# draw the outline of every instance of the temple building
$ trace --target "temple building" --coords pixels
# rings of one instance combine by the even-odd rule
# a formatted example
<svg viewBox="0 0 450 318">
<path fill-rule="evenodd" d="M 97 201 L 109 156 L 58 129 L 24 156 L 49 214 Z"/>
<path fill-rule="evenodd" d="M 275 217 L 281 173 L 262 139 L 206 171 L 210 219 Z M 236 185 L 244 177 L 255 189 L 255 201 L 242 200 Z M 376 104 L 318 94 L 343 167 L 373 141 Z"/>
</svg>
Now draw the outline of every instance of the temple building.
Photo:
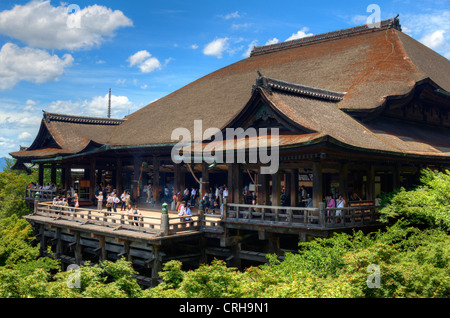
<svg viewBox="0 0 450 318">
<path fill-rule="evenodd" d="M 186 164 L 173 164 L 170 151 L 178 141 L 172 139 L 172 131 L 182 126 L 194 133 L 194 120 L 201 120 L 204 129 L 215 127 L 223 131 L 228 127 L 256 128 L 279 127 L 279 171 L 269 176 L 259 174 L 260 163 L 239 163 L 217 164 L 214 169 L 205 169 L 204 164 L 191 164 L 196 177 L 208 180 L 204 188 L 227 184 L 230 188 L 230 202 L 242 203 L 242 189 L 258 179 L 258 202 L 262 204 L 279 204 L 280 189 L 288 189 L 292 206 L 298 206 L 298 187 L 303 184 L 308 188 L 316 207 L 325 195 L 340 193 L 348 199 L 348 194 L 355 192 L 366 200 L 373 200 L 382 192 L 414 184 L 420 167 L 430 166 L 439 169 L 449 168 L 450 159 L 449 109 L 450 101 L 450 64 L 448 60 L 402 32 L 398 17 L 381 22 L 380 28 L 370 28 L 366 25 L 317 35 L 287 42 L 254 48 L 250 57 L 216 71 L 150 104 L 123 119 L 97 118 L 57 114 L 44 112 L 40 130 L 33 144 L 25 150 L 10 154 L 20 162 L 39 164 L 41 185 L 44 168 L 52 169 L 53 180 L 57 168 L 62 170 L 61 184 L 64 189 L 72 186 L 71 169 L 82 168 L 85 172 L 77 186 L 84 199 L 92 199 L 96 182 L 109 183 L 118 190 L 139 188 L 140 194 L 148 183 L 153 184 L 154 197 L 159 197 L 163 186 L 178 189 L 197 185 Z M 240 146 L 249 154 L 249 143 Z"/>
<path fill-rule="evenodd" d="M 240 204 L 249 203 L 242 193 L 247 186 L 255 195 L 256 205 L 302 207 L 309 198 L 313 208 L 318 208 L 326 196 L 342 195 L 348 204 L 354 192 L 371 205 L 381 193 L 415 185 L 421 168 L 428 167 L 439 170 L 450 169 L 450 61 L 402 32 L 398 17 L 380 22 L 380 27 L 359 26 L 266 46 L 255 47 L 249 57 L 207 75 L 144 107 L 123 119 L 85 117 L 44 112 L 40 130 L 33 144 L 26 149 L 10 154 L 20 163 L 32 163 L 39 166 L 39 184 L 43 183 L 44 169 L 51 169 L 52 183 L 58 181 L 64 189 L 74 186 L 86 204 L 91 204 L 97 184 L 111 184 L 119 193 L 129 188 L 136 199 L 142 197 L 146 186 L 151 183 L 154 197 L 159 202 L 166 199 L 164 187 L 177 191 L 200 186 L 202 194 L 218 185 L 226 185 L 229 190 L 228 203 Z M 201 156 L 205 149 L 213 149 L 213 158 L 227 158 L 226 140 L 212 138 L 206 140 L 196 132 L 195 122 L 200 120 L 204 131 L 212 127 L 225 135 L 227 128 L 262 131 L 277 128 L 278 169 L 270 175 L 261 171 L 268 163 L 250 159 L 252 154 L 264 148 L 273 151 L 274 136 L 268 134 L 264 144 L 261 136 L 237 136 L 231 156 L 244 155 L 245 161 L 224 162 L 194 160 L 190 163 L 173 161 L 172 149 L 181 140 L 173 138 L 173 132 L 182 127 L 193 136 L 191 157 Z M 56 170 L 61 172 L 60 180 L 56 180 Z M 82 171 L 74 178 L 75 169 Z"/>
</svg>

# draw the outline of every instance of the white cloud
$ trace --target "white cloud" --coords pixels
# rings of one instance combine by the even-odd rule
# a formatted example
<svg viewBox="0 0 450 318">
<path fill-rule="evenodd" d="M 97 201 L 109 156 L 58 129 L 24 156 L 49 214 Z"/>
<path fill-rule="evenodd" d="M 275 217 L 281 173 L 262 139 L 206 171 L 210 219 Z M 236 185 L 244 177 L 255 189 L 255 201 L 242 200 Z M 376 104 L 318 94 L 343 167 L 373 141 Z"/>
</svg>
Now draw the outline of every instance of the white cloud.
<svg viewBox="0 0 450 318">
<path fill-rule="evenodd" d="M 257 40 L 252 41 L 250 44 L 249 44 L 247 49 L 243 54 L 242 56 L 246 58 L 249 57 L 253 49 L 256 45 L 257 44 Z"/>
<path fill-rule="evenodd" d="M 158 69 L 161 69 L 162 66 L 159 60 L 151 55 L 148 51 L 144 50 L 140 51 L 138 51 L 138 52 L 129 57 L 128 61 L 130 66 L 136 66 L 144 73 L 149 73 Z"/>
<path fill-rule="evenodd" d="M 26 127 L 39 124 L 42 118 L 42 117 L 34 115 L 34 113 L 29 111 L 20 110 L 14 111 L 13 107 L 10 108 L 12 109 L 6 110 L 7 108 L 2 106 L 5 110 L 0 109 L 0 123 L 3 128 L 9 128 Z"/>
<path fill-rule="evenodd" d="M 425 45 L 446 57 L 446 58 L 450 58 L 450 22 L 450 10 L 444 11 L 438 11 L 436 10 L 430 13 L 412 14 L 403 14 L 401 17 L 402 30 Z"/>
<path fill-rule="evenodd" d="M 367 24 L 367 22 L 368 16 L 364 15 L 355 15 L 351 17 L 351 24 L 355 26 L 358 25 L 363 25 Z"/>
<path fill-rule="evenodd" d="M 313 33 L 307 33 L 308 29 L 309 28 L 305 27 L 295 33 L 294 33 L 287 39 L 284 41 L 289 41 L 298 39 L 313 35 Z"/>
<path fill-rule="evenodd" d="M 242 24 L 232 24 L 231 28 L 234 30 L 245 29 L 246 29 L 252 26 L 254 24 L 250 23 L 244 23 Z"/>
<path fill-rule="evenodd" d="M 82 109 L 82 108 L 86 106 L 86 102 L 81 101 L 75 102 L 69 101 L 65 101 L 57 100 L 59 101 L 54 101 L 45 106 L 46 111 L 51 112 L 63 114 L 78 114 L 80 113 L 76 113 Z"/>
<path fill-rule="evenodd" d="M 279 40 L 276 38 L 272 38 L 274 39 L 269 40 L 264 44 L 266 45 L 270 45 L 279 43 Z"/>
<path fill-rule="evenodd" d="M 130 113 L 136 110 L 137 106 L 132 103 L 127 96 L 121 96 L 111 95 L 111 117 L 122 117 L 126 114 Z M 91 101 L 87 102 L 83 108 L 84 114 L 90 116 L 96 116 L 103 117 L 107 116 L 108 102 L 109 97 L 107 93 L 105 96 L 98 96 L 94 97 Z"/>
<path fill-rule="evenodd" d="M 5 149 L 9 149 L 7 150 L 10 151 L 18 147 L 14 142 L 14 140 L 7 138 L 6 138 L 0 136 L 0 148 L 2 148 L 3 152 Z"/>
<path fill-rule="evenodd" d="M 96 96 L 89 100 L 80 100 L 76 101 L 66 100 L 65 101 L 61 100 L 54 101 L 45 106 L 45 110 L 51 112 L 66 114 L 86 116 L 103 117 L 107 117 L 109 98 L 109 94 L 105 94 L 104 96 Z M 127 96 L 119 96 L 111 94 L 111 116 L 117 118 L 121 118 L 126 115 L 137 110 L 139 107 L 130 101 Z"/>
<path fill-rule="evenodd" d="M 224 38 L 219 38 L 207 44 L 203 50 L 204 55 L 215 56 L 218 58 L 222 58 L 222 55 L 224 51 L 228 49 L 229 45 L 228 40 L 230 39 L 226 37 Z"/>
<path fill-rule="evenodd" d="M 241 18 L 240 17 L 239 11 L 235 11 L 235 12 L 225 15 L 223 18 L 226 20 L 237 18 Z"/>
<path fill-rule="evenodd" d="M 194 45 L 191 45 L 191 49 L 195 50 L 199 48 L 200 47 L 196 44 L 192 44 Z"/>
<path fill-rule="evenodd" d="M 445 40 L 444 36 L 445 30 L 437 30 L 429 34 L 424 35 L 420 40 L 420 42 L 433 49 L 437 49 L 441 48 L 445 44 Z"/>
<path fill-rule="evenodd" d="M 30 133 L 25 131 L 26 132 L 22 132 L 18 137 L 19 140 L 28 140 L 33 138 L 33 137 Z"/>
<path fill-rule="evenodd" d="M 38 84 L 58 79 L 64 72 L 64 68 L 72 66 L 73 62 L 73 57 L 69 54 L 65 54 L 62 59 L 55 55 L 51 55 L 47 52 L 43 50 L 26 47 L 21 49 L 16 45 L 11 43 L 7 43 L 0 49 L 0 90 L 12 89 L 19 81 L 30 81 Z"/>
<path fill-rule="evenodd" d="M 30 46 L 34 47 L 50 49 L 67 49 L 71 50 L 88 49 L 99 45 L 114 36 L 114 32 L 119 28 L 133 25 L 132 21 L 128 18 L 119 10 L 112 10 L 103 6 L 95 5 L 86 7 L 74 13 L 69 14 L 67 4 L 62 4 L 57 7 L 52 6 L 49 1 L 39 1 L 35 0 L 23 5 L 15 5 L 13 9 L 0 12 L 0 33 L 19 40 Z"/>
</svg>

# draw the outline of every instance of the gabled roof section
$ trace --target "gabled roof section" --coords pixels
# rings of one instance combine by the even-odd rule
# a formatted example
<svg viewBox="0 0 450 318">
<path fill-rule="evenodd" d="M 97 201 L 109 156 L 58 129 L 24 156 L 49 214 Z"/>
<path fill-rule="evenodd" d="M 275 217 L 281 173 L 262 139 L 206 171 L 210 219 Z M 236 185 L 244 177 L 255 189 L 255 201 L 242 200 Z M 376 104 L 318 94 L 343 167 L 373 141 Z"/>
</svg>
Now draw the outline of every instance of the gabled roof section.
<svg viewBox="0 0 450 318">
<path fill-rule="evenodd" d="M 88 149 L 92 150 L 93 147 L 99 147 L 106 143 L 109 136 L 116 127 L 125 121 L 124 119 L 106 118 L 82 116 L 68 115 L 44 112 L 39 132 L 32 145 L 25 150 L 11 153 L 11 156 L 18 158 L 46 158 L 58 155 L 76 154 Z"/>
<path fill-rule="evenodd" d="M 287 82 L 267 77 L 261 75 L 257 80 L 256 84 L 253 86 L 253 90 L 257 89 L 258 87 L 262 87 L 271 94 L 273 90 L 284 92 L 301 96 L 324 100 L 334 102 L 338 102 L 342 100 L 346 92 L 338 92 L 297 84 Z"/>
<path fill-rule="evenodd" d="M 43 118 L 48 122 L 60 122 L 73 123 L 93 125 L 111 125 L 115 126 L 121 124 L 126 119 L 106 118 L 95 117 L 81 116 L 69 115 L 44 112 Z"/>
</svg>

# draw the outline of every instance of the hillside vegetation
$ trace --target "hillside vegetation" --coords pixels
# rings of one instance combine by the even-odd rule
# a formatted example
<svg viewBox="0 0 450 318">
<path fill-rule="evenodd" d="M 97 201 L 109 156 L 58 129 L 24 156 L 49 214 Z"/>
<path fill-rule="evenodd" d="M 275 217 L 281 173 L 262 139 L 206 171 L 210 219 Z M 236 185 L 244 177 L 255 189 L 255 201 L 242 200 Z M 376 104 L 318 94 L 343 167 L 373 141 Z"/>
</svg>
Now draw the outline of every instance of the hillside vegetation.
<svg viewBox="0 0 450 318">
<path fill-rule="evenodd" d="M 244 298 L 328 298 L 403 297 L 450 298 L 450 243 L 449 238 L 450 216 L 450 172 L 422 171 L 421 185 L 410 191 L 402 189 L 386 196 L 383 201 L 381 221 L 386 223 L 386 229 L 368 234 L 357 232 L 350 234 L 337 234 L 329 238 L 320 238 L 299 245 L 298 253 L 288 253 L 283 262 L 279 262 L 274 255 L 268 255 L 269 264 L 248 268 L 243 271 L 227 267 L 223 261 L 217 260 L 190 271 L 183 271 L 180 261 L 171 261 L 166 263 L 160 275 L 164 281 L 155 288 L 143 290 L 133 277 L 135 273 L 130 263 L 122 259 L 116 262 L 106 261 L 94 266 L 81 266 L 78 285 L 68 284 L 72 278 L 73 273 L 60 270 L 60 261 L 49 257 L 38 258 L 39 246 L 32 245 L 33 235 L 30 225 L 20 217 L 29 212 L 23 204 L 23 187 L 34 177 L 6 168 L 0 175 L 0 297 L 83 298 L 87 297 L 112 298 L 221 298 L 225 297 Z"/>
</svg>

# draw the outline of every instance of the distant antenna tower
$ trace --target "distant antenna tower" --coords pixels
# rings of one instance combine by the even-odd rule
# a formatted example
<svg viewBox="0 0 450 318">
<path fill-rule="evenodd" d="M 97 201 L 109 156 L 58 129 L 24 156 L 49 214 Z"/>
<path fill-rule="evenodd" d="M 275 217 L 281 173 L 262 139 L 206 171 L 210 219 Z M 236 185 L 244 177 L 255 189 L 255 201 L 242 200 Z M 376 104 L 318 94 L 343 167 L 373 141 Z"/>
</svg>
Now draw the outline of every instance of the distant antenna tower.
<svg viewBox="0 0 450 318">
<path fill-rule="evenodd" d="M 109 95 L 108 108 L 108 112 L 107 117 L 110 118 L 111 118 L 111 89 L 109 89 Z"/>
</svg>

